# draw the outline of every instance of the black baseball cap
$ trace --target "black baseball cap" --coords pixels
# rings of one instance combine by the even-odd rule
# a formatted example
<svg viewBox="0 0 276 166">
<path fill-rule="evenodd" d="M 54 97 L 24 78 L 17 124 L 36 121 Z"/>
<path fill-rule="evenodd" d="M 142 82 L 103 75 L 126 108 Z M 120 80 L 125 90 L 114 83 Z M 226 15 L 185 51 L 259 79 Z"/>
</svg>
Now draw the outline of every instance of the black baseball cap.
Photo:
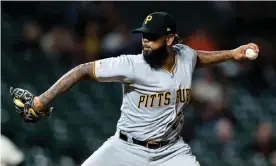
<svg viewBox="0 0 276 166">
<path fill-rule="evenodd" d="M 176 33 L 176 24 L 171 15 L 167 13 L 163 12 L 155 12 L 150 14 L 145 18 L 145 19 L 141 28 L 136 29 L 131 32 L 134 33 L 143 33 L 159 35 L 174 34 Z"/>
</svg>

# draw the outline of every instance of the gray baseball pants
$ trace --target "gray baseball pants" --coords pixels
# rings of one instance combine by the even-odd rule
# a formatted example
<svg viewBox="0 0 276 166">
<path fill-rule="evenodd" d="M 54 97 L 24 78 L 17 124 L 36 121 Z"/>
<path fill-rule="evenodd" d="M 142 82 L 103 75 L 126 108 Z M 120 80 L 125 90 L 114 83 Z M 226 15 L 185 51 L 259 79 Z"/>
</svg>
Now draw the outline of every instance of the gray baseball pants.
<svg viewBox="0 0 276 166">
<path fill-rule="evenodd" d="M 110 138 L 84 162 L 81 166 L 199 166 L 199 164 L 196 160 L 196 157 L 191 154 L 191 150 L 188 144 L 185 143 L 182 138 L 180 138 L 174 142 L 157 149 L 151 149 L 125 141 L 119 138 L 119 132 L 117 131 L 114 136 Z"/>
</svg>

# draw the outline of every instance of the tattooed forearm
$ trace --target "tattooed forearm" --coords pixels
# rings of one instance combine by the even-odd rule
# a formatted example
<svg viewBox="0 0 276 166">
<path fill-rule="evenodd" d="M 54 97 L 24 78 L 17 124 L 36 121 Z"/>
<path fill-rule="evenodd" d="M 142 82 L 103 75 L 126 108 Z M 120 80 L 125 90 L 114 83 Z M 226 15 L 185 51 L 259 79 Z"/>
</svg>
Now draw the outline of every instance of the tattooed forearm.
<svg viewBox="0 0 276 166">
<path fill-rule="evenodd" d="M 42 108 L 51 102 L 55 97 L 63 92 L 64 92 L 70 88 L 81 80 L 88 77 L 88 76 L 92 76 L 93 71 L 93 62 L 89 63 L 88 63 L 80 65 L 74 68 L 61 77 L 58 81 L 45 92 L 38 97 L 38 101 L 33 103 L 38 110 Z"/>
<path fill-rule="evenodd" d="M 198 64 L 201 65 L 205 65 L 214 64 L 226 61 L 227 60 L 229 60 L 233 58 L 233 52 L 231 51 L 195 51 L 197 52 L 198 60 Z"/>
</svg>

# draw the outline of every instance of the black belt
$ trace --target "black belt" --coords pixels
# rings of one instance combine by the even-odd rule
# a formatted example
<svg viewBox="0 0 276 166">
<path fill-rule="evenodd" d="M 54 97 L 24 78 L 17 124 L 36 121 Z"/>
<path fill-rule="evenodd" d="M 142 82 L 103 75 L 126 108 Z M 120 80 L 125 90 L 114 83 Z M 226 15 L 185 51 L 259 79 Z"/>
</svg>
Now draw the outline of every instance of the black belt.
<svg viewBox="0 0 276 166">
<path fill-rule="evenodd" d="M 134 138 L 132 138 L 133 143 L 139 145 L 143 146 L 150 149 L 157 149 L 162 147 L 170 143 L 171 142 L 170 140 L 166 141 L 141 141 Z M 128 142 L 128 136 L 122 132 L 120 130 L 119 134 L 119 138 L 127 142 Z M 177 138 L 179 138 L 178 136 Z M 175 138 L 174 140 L 176 140 Z"/>
</svg>

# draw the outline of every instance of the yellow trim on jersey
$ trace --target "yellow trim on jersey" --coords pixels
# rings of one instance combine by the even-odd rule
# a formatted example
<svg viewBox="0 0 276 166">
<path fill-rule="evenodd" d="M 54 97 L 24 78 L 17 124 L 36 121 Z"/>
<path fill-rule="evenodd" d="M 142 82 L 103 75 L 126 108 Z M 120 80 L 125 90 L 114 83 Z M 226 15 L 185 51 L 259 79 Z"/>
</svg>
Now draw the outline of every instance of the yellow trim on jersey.
<svg viewBox="0 0 276 166">
<path fill-rule="evenodd" d="M 175 54 L 175 59 L 174 64 L 170 71 L 170 73 L 172 73 L 176 66 L 177 62 L 177 56 Z"/>
<path fill-rule="evenodd" d="M 162 67 L 163 69 L 170 73 L 172 73 L 174 70 L 176 66 L 177 62 L 177 56 L 175 54 L 174 64 L 170 70 L 168 69 L 163 66 Z"/>
<path fill-rule="evenodd" d="M 96 79 L 97 81 L 96 70 L 96 65 L 95 61 L 93 62 L 92 63 L 92 75 L 95 81 Z"/>
</svg>

